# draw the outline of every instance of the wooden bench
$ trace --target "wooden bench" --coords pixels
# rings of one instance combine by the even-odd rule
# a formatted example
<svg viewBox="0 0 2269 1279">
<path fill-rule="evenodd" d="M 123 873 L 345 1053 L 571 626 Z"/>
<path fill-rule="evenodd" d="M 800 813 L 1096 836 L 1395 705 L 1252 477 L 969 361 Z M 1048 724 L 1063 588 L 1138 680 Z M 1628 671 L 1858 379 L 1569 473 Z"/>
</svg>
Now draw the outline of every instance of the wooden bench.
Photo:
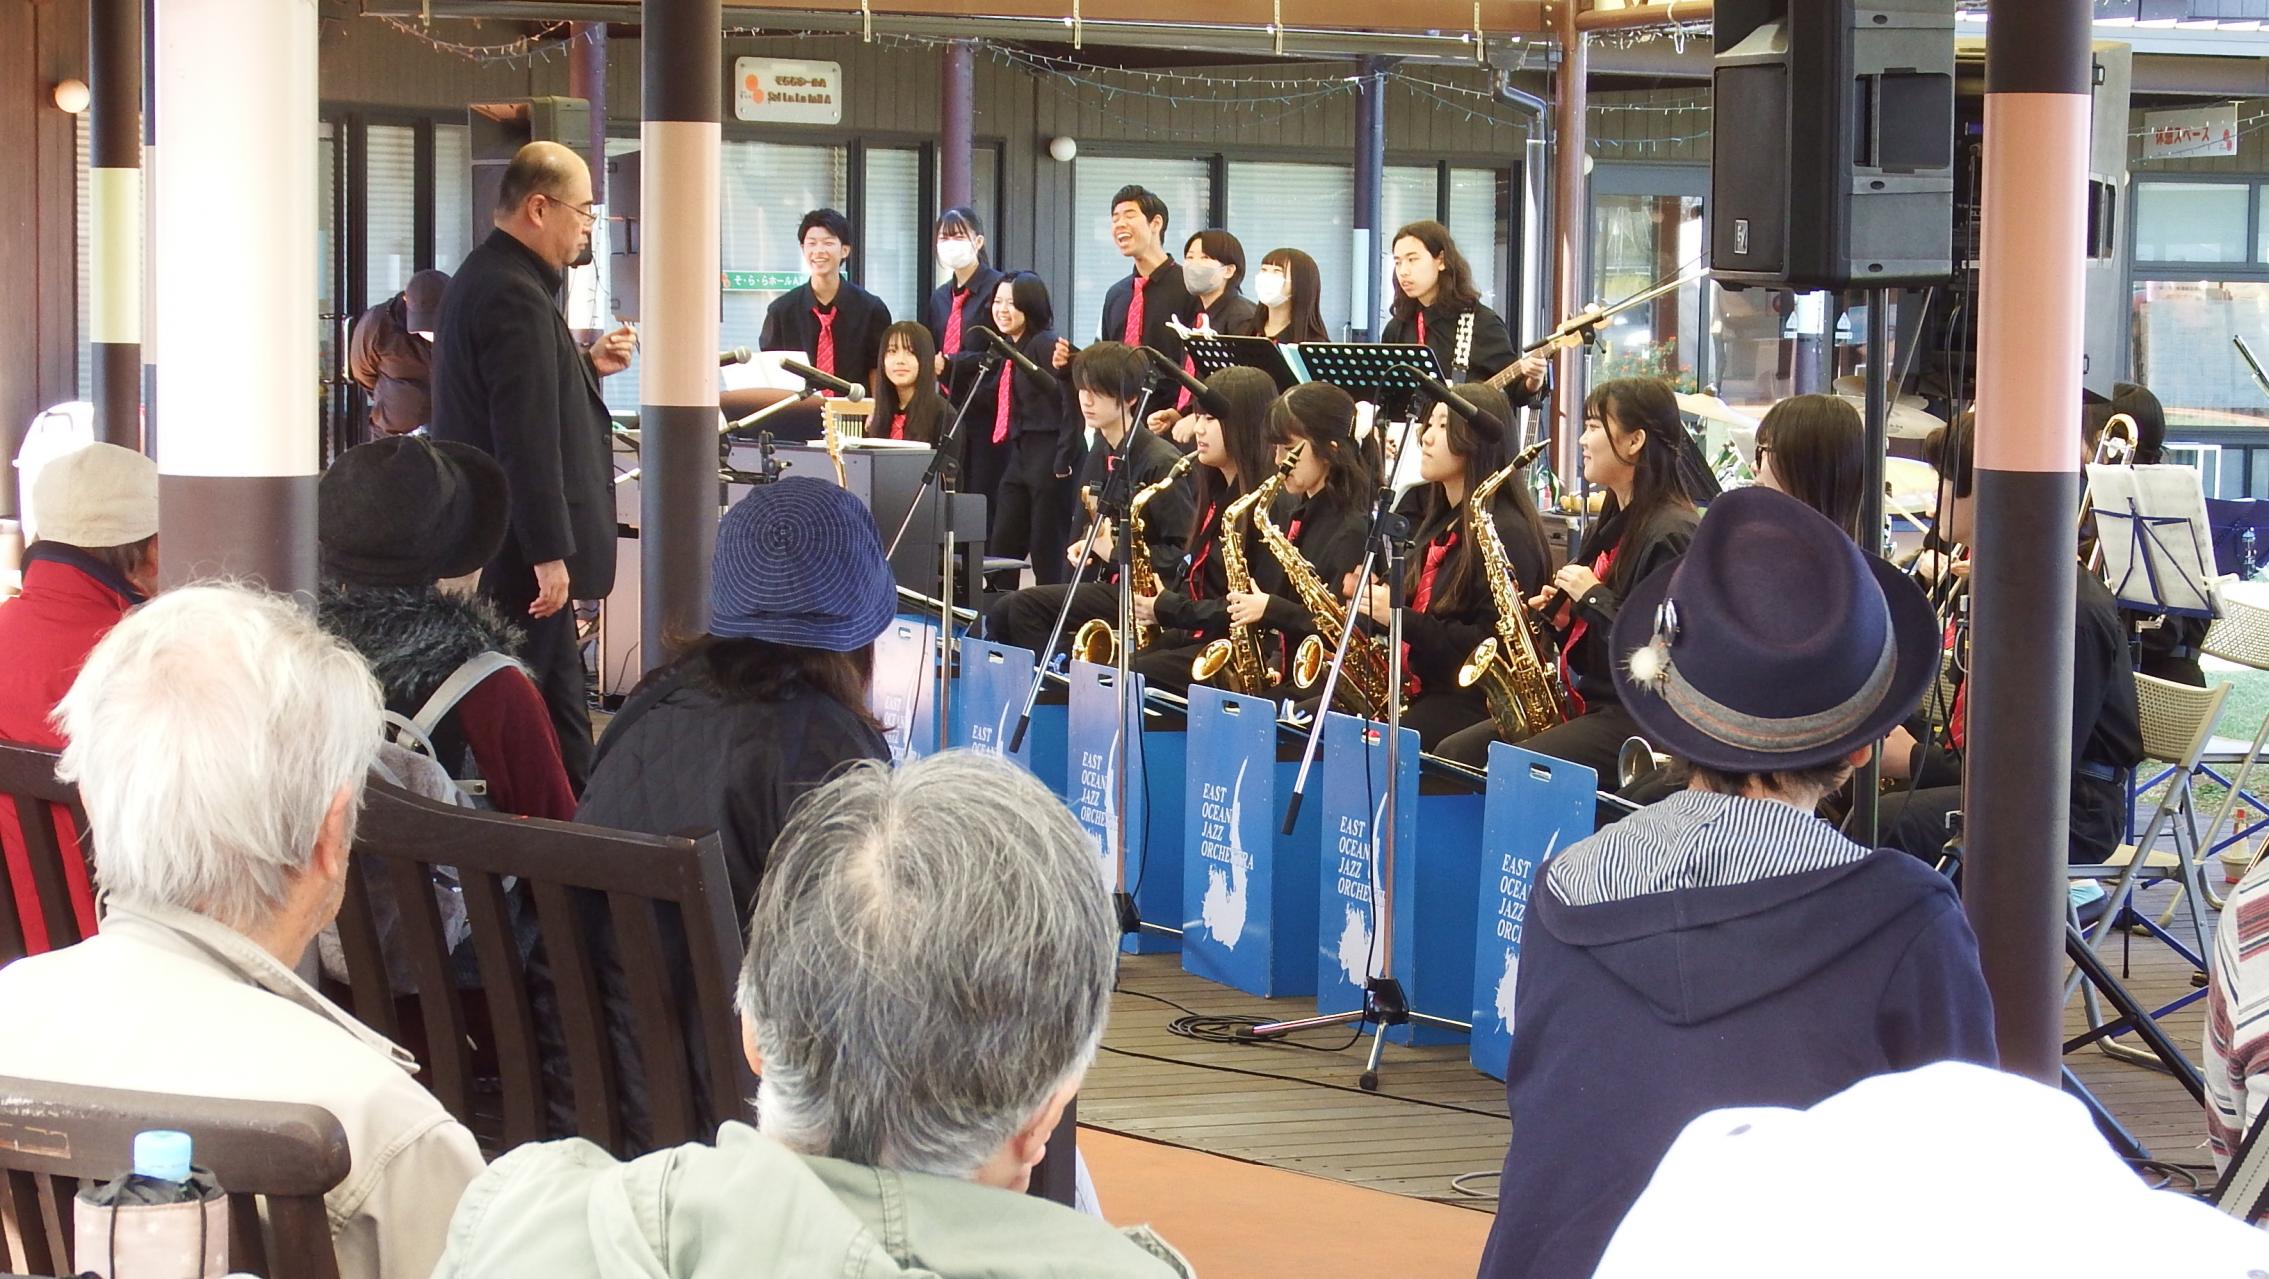
<svg viewBox="0 0 2269 1279">
<path fill-rule="evenodd" d="M 0 741 L 0 824 L 13 822 L 20 827 L 27 849 L 32 896 L 39 906 L 39 920 L 25 920 L 19 912 L 18 890 L 6 861 L 0 858 L 0 966 L 28 954 L 27 937 L 45 934 L 52 949 L 83 940 L 71 899 L 65 864 L 66 857 L 91 858 L 91 847 L 86 843 L 87 819 L 74 788 L 54 776 L 58 756 L 53 751 Z M 68 816 L 68 830 L 57 821 L 59 812 Z"/>
</svg>

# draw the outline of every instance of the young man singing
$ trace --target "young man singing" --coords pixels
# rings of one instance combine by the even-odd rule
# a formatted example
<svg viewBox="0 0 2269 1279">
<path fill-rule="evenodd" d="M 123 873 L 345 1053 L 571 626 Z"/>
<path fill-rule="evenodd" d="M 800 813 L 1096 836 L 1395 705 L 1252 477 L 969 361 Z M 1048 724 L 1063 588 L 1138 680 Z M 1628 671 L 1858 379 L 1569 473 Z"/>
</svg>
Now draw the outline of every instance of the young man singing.
<svg viewBox="0 0 2269 1279">
<path fill-rule="evenodd" d="M 800 250 L 810 275 L 808 282 L 780 296 L 768 308 L 758 345 L 769 351 L 802 350 L 808 362 L 818 369 L 853 382 L 865 382 L 879 363 L 883 333 L 893 323 L 887 304 L 841 275 L 853 252 L 852 230 L 846 217 L 833 209 L 818 209 L 805 215 L 799 229 Z"/>
<path fill-rule="evenodd" d="M 1179 364 L 1183 356 L 1181 340 L 1170 325 L 1175 318 L 1188 323 L 1198 307 L 1183 278 L 1182 267 L 1166 251 L 1164 239 L 1169 221 L 1169 208 L 1159 196 L 1138 185 L 1128 185 L 1114 194 L 1110 215 L 1111 238 L 1119 253 L 1131 261 L 1134 271 L 1113 284 L 1106 295 L 1099 339 L 1132 347 L 1149 346 Z M 1058 340 L 1053 363 L 1058 370 L 1070 368 L 1075 353 L 1068 341 Z"/>
</svg>

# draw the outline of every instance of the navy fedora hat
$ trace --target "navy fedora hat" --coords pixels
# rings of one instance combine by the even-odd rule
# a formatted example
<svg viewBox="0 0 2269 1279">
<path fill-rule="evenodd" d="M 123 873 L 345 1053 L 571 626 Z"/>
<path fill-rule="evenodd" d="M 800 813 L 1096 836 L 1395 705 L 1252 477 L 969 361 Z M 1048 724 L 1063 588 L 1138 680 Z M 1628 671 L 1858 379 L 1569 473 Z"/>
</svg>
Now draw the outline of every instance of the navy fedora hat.
<svg viewBox="0 0 2269 1279">
<path fill-rule="evenodd" d="M 896 585 L 871 514 L 857 498 L 834 484 L 807 477 L 788 477 L 756 486 L 727 512 L 719 526 L 713 562 L 710 632 L 721 637 L 748 638 L 829 651 L 850 652 L 868 645 L 885 630 L 897 609 Z"/>
<path fill-rule="evenodd" d="M 1840 528 L 1794 498 L 1757 486 L 1728 492 L 1713 502 L 1685 556 L 1653 573 L 1623 600 L 1611 635 L 1617 691 L 1654 748 L 1722 772 L 1790 771 L 1826 764 L 1882 737 L 1913 712 L 1936 674 L 1937 620 L 1923 592 L 1891 564 L 1864 554 Z"/>
</svg>

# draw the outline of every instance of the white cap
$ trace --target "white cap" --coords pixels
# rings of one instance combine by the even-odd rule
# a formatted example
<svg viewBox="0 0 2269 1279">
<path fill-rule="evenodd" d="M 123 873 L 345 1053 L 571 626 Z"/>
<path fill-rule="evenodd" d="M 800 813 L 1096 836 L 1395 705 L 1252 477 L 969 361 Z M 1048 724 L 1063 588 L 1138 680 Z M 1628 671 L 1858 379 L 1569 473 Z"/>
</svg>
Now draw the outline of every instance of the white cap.
<svg viewBox="0 0 2269 1279">
<path fill-rule="evenodd" d="M 2173 1279 L 2262 1279 L 2269 1274 L 2269 1236 L 2184 1195 L 2149 1189 L 2106 1144 L 2077 1100 L 2027 1079 L 1968 1064 L 1945 1063 L 1863 1081 L 1805 1111 L 1769 1108 L 1714 1110 L 1687 1125 L 1616 1232 L 1594 1279 L 1810 1279 L 1831 1273 L 1841 1279 L 1984 1279 L 2092 1273 L 2153 1275 Z"/>
<path fill-rule="evenodd" d="M 90 549 L 130 545 L 159 533 L 159 480 L 155 462 L 137 451 L 98 441 L 47 461 L 34 481 L 32 507 L 36 514 L 39 539 Z"/>
</svg>

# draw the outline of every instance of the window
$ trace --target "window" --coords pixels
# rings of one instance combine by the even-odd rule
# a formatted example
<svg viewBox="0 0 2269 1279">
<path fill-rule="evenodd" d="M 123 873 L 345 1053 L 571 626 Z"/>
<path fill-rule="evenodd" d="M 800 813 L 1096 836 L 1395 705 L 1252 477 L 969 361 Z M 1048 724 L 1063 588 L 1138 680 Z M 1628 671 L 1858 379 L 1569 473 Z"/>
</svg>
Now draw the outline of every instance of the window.
<svg viewBox="0 0 2269 1279">
<path fill-rule="evenodd" d="M 373 307 L 396 294 L 415 270 L 416 174 L 416 129 L 410 126 L 372 125 L 366 128 L 365 192 L 366 208 L 365 264 L 365 300 Z"/>
<path fill-rule="evenodd" d="M 476 240 L 471 208 L 468 130 L 465 125 L 437 124 L 433 127 L 434 217 L 434 267 L 453 274 Z"/>
<path fill-rule="evenodd" d="M 2252 188 L 2246 184 L 2143 181 L 2136 186 L 2135 260 L 2143 262 L 2240 262 L 2248 260 L 2247 228 Z"/>
<path fill-rule="evenodd" d="M 1209 225 L 1212 192 L 1209 166 L 1205 160 L 1082 156 L 1074 161 L 1074 216 L 1078 228 L 1073 243 L 1073 311 L 1068 329 L 1062 328 L 1061 288 L 1051 287 L 1059 308 L 1059 332 L 1080 346 L 1096 338 L 1100 330 L 1104 297 L 1111 285 L 1131 271 L 1131 263 L 1119 253 L 1109 234 L 1110 198 L 1125 185 L 1142 184 L 1168 204 L 1167 248 L 1177 259 L 1186 234 Z"/>
<path fill-rule="evenodd" d="M 1389 236 L 1400 227 L 1419 220 L 1443 220 L 1439 204 L 1439 170 L 1434 166 L 1389 166 L 1385 169 L 1382 196 L 1383 209 L 1381 235 Z M 1391 261 L 1391 244 L 1378 245 L 1383 261 Z"/>
<path fill-rule="evenodd" d="M 1350 167 L 1314 164 L 1233 162 L 1227 166 L 1230 202 L 1228 227 L 1239 236 L 1253 262 L 1277 246 L 1301 248 L 1315 258 L 1322 281 L 1322 313 L 1327 330 L 1336 335 L 1345 333 L 1351 322 L 1354 268 L 1352 234 L 1353 176 Z"/>
<path fill-rule="evenodd" d="M 2269 399 L 2229 339 L 2232 334 L 2247 336 L 2259 355 L 2269 358 L 2269 288 L 2269 281 L 2137 281 L 2134 287 L 2135 372 L 2163 403 L 2170 428 L 2183 426 L 2215 428 L 2269 426 Z"/>
<path fill-rule="evenodd" d="M 801 279 L 805 276 L 798 240 L 798 227 L 806 212 L 823 207 L 844 211 L 847 201 L 847 154 L 841 147 L 729 141 L 723 144 L 722 268 L 729 271 L 769 272 Z M 758 348 L 765 310 L 782 290 L 725 293 L 721 310 L 720 346 Z M 849 274 L 864 285 L 863 262 L 854 256 Z"/>
<path fill-rule="evenodd" d="M 1501 212 L 1509 206 L 1510 171 L 1453 167 L 1446 223 L 1468 260 L 1485 304 L 1506 318 L 1519 333 L 1515 301 L 1504 295 L 1508 274 L 1505 268 L 1512 258 L 1510 219 Z"/>
<path fill-rule="evenodd" d="M 895 320 L 919 319 L 924 263 L 933 257 L 927 240 L 930 212 L 921 207 L 921 153 L 918 149 L 870 147 L 864 152 L 864 224 L 852 264 L 863 286 L 882 299 Z"/>
<path fill-rule="evenodd" d="M 624 370 L 601 380 L 602 398 L 610 413 L 633 417 L 637 414 L 640 402 L 640 357 L 635 353 L 630 363 Z M 612 256 L 613 239 L 622 224 L 619 220 L 633 212 L 623 206 L 610 191 L 610 220 L 606 228 L 607 246 L 603 251 L 594 235 L 594 255 L 604 251 L 609 255 L 603 259 L 609 267 L 601 279 L 608 285 L 607 313 L 611 319 L 615 312 L 613 283 L 616 270 L 632 269 L 628 260 L 619 264 Z M 606 156 L 610 158 L 641 151 L 641 139 L 634 137 L 609 137 L 606 142 Z"/>
<path fill-rule="evenodd" d="M 1628 297 L 1674 276 L 1702 250 L 1702 200 L 1692 195 L 1600 195 L 1593 200 L 1593 295 L 1605 303 Z M 1603 329 L 1606 351 L 1592 362 L 1592 382 L 1630 375 L 1673 378 L 1682 389 L 1694 389 L 1701 328 L 1701 288 L 1695 281 L 1656 302 L 1622 312 Z"/>
</svg>

